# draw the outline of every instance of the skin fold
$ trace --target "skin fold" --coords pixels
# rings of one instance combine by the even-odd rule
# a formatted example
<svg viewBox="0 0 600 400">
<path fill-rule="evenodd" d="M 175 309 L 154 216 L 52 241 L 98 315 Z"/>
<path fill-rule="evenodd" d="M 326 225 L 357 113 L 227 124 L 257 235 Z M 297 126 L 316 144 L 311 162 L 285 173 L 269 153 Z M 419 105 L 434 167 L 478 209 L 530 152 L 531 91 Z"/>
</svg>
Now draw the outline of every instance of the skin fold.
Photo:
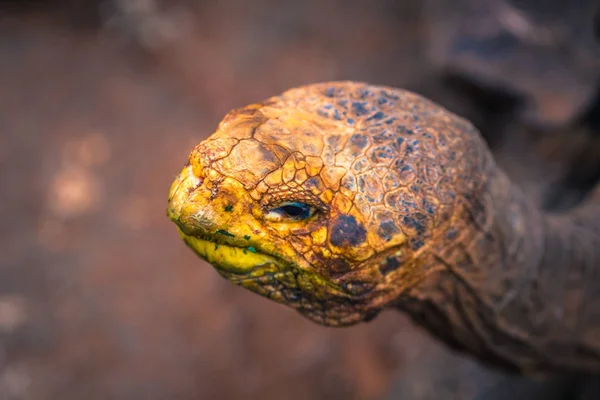
<svg viewBox="0 0 600 400">
<path fill-rule="evenodd" d="M 467 121 L 420 96 L 403 90 L 352 82 L 332 82 L 296 88 L 265 101 L 229 112 L 214 134 L 194 148 L 184 168 L 171 186 L 167 213 L 188 245 L 228 280 L 296 310 L 317 323 L 330 326 L 346 326 L 374 318 L 383 308 L 396 308 L 408 313 L 413 319 L 451 347 L 465 351 L 485 362 L 524 374 L 568 372 L 600 373 L 600 208 L 597 196 L 568 214 L 546 215 L 498 168 L 479 132 Z"/>
</svg>

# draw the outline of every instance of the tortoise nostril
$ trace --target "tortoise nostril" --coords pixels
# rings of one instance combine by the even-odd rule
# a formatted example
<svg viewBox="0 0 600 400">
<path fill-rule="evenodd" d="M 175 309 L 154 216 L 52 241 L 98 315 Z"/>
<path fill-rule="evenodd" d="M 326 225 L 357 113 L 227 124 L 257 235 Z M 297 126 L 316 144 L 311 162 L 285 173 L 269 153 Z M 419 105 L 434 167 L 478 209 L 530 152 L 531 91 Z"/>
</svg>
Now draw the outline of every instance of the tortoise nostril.
<svg viewBox="0 0 600 400">
<path fill-rule="evenodd" d="M 188 193 L 189 193 L 201 186 L 202 186 L 203 182 L 204 182 L 204 178 L 195 176 L 196 179 L 194 181 L 192 186 L 191 184 L 188 188 Z"/>
</svg>

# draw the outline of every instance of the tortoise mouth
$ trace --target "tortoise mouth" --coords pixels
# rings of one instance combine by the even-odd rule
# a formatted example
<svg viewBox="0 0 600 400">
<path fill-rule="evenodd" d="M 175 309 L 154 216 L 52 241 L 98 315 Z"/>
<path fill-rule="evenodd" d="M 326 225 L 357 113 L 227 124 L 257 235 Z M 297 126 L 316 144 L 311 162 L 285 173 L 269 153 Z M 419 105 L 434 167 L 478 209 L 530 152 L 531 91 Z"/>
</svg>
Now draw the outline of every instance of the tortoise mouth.
<svg viewBox="0 0 600 400">
<path fill-rule="evenodd" d="M 210 263 L 221 276 L 233 283 L 276 302 L 284 304 L 295 309 L 309 319 L 322 325 L 331 326 L 348 326 L 367 319 L 363 313 L 357 311 L 350 306 L 354 296 L 340 286 L 333 283 L 316 273 L 271 255 L 259 252 L 253 246 L 241 247 L 208 238 L 187 235 L 179 228 L 180 234 L 186 244 L 201 258 Z"/>
<path fill-rule="evenodd" d="M 202 238 L 186 234 L 179 228 L 179 232 L 185 243 L 201 258 L 208 262 L 229 279 L 233 281 L 257 278 L 267 273 L 277 273 L 286 269 L 287 265 L 284 261 L 273 256 L 259 252 L 252 246 L 243 247 L 221 242 L 206 238 Z"/>
<path fill-rule="evenodd" d="M 181 236 L 186 244 L 201 258 L 209 263 L 223 276 L 234 283 L 248 288 L 256 292 L 263 292 L 263 290 L 257 290 L 256 285 L 267 287 L 271 286 L 286 287 L 298 291 L 308 290 L 313 294 L 321 293 L 321 297 L 328 297 L 327 294 L 346 298 L 352 295 L 338 285 L 331 282 L 319 274 L 269 254 L 263 253 L 252 246 L 242 247 L 216 240 L 212 237 L 200 237 L 189 235 L 178 229 Z"/>
</svg>

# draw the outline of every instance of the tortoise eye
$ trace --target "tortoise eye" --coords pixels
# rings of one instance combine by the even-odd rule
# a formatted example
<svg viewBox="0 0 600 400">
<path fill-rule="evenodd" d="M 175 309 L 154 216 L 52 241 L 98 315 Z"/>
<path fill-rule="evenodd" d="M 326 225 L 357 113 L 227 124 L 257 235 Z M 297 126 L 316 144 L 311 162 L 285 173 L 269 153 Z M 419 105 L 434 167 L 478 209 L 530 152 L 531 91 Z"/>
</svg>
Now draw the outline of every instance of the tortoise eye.
<svg viewBox="0 0 600 400">
<path fill-rule="evenodd" d="M 305 220 L 311 217 L 316 212 L 316 208 L 308 204 L 303 203 L 299 202 L 289 202 L 278 205 L 280 206 L 271 209 L 266 213 L 266 218 L 273 221 L 280 221 L 289 220 L 298 221 Z"/>
</svg>

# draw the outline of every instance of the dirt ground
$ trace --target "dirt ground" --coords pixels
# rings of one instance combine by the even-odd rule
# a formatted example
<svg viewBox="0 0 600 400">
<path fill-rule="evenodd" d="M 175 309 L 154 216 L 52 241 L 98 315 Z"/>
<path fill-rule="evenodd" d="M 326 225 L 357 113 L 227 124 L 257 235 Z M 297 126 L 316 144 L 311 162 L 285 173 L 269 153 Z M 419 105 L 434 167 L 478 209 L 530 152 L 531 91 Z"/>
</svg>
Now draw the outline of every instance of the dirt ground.
<svg viewBox="0 0 600 400">
<path fill-rule="evenodd" d="M 148 13 L 104 14 L 98 24 L 85 22 L 79 13 L 66 18 L 59 12 L 3 12 L 0 16 L 0 321 L 0 400 L 159 399 L 378 399 L 431 341 L 398 313 L 387 312 L 373 322 L 348 329 L 328 329 L 313 324 L 294 312 L 226 282 L 184 246 L 165 214 L 167 190 L 192 146 L 210 134 L 226 111 L 301 84 L 334 79 L 351 79 L 411 88 L 426 80 L 428 72 L 423 15 L 419 1 L 242 1 L 177 2 L 155 18 Z M 145 15 L 137 30 L 130 29 L 127 18 Z"/>
</svg>

